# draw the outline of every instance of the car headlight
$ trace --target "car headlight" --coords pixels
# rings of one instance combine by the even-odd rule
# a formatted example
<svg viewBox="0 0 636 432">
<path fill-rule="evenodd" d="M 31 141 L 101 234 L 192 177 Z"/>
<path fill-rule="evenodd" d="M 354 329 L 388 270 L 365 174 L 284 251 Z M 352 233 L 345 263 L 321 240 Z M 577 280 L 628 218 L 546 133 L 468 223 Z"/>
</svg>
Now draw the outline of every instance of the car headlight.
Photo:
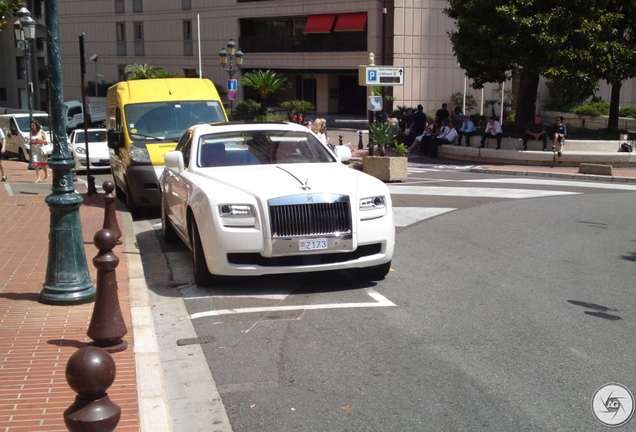
<svg viewBox="0 0 636 432">
<path fill-rule="evenodd" d="M 254 208 L 252 205 L 244 204 L 221 204 L 218 208 L 220 218 L 223 226 L 230 227 L 256 227 L 256 213 Z"/>
<path fill-rule="evenodd" d="M 360 199 L 359 205 L 360 215 L 360 220 L 368 220 L 383 217 L 386 213 L 386 196 L 374 196 Z"/>
<path fill-rule="evenodd" d="M 131 159 L 135 162 L 140 163 L 149 163 L 151 162 L 150 158 L 149 153 L 145 145 L 141 147 L 135 145 L 131 145 L 129 151 L 129 155 Z"/>
<path fill-rule="evenodd" d="M 79 147 L 75 147 L 75 152 L 79 154 L 85 154 L 86 152 L 85 148 L 83 147 L 77 146 Z"/>
</svg>

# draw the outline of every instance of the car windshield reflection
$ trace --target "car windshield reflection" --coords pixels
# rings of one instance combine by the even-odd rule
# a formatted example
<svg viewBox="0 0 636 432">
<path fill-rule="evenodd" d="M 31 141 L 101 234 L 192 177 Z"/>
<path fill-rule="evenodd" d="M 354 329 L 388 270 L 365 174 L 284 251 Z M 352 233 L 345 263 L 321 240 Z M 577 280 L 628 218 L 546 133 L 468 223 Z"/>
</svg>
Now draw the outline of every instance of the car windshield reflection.
<svg viewBox="0 0 636 432">
<path fill-rule="evenodd" d="M 275 164 L 310 163 L 321 163 L 336 162 L 333 156 L 311 133 L 280 131 L 255 131 L 249 132 L 218 133 L 203 135 L 199 138 L 198 144 L 199 148 L 198 154 L 199 158 L 197 165 L 202 167 L 250 165 Z"/>
</svg>

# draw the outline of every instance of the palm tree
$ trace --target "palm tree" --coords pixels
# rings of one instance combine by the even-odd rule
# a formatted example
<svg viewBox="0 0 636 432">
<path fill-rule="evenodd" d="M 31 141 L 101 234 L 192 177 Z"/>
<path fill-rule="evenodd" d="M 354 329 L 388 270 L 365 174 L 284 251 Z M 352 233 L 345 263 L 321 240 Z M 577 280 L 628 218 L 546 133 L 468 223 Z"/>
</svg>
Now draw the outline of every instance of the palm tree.
<svg viewBox="0 0 636 432">
<path fill-rule="evenodd" d="M 129 74 L 128 80 L 144 79 L 165 78 L 173 78 L 180 77 L 180 74 L 173 72 L 167 72 L 162 67 L 145 64 L 128 64 L 125 69 L 125 73 Z"/>
<path fill-rule="evenodd" d="M 260 96 L 260 102 L 263 110 L 266 110 L 267 106 L 267 100 L 268 94 L 276 92 L 284 88 L 284 86 L 287 80 L 282 74 L 274 72 L 270 70 L 263 71 L 261 70 L 255 70 L 255 71 L 247 73 L 242 77 L 242 85 L 249 87 L 256 91 Z"/>
</svg>

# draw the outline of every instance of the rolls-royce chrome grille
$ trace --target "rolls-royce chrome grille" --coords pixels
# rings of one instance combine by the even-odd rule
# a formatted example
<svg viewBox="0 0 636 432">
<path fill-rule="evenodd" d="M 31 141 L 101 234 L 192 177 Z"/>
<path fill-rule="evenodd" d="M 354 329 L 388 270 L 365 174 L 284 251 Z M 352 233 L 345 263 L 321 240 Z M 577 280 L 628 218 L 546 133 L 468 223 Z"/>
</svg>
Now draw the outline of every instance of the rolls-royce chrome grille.
<svg viewBox="0 0 636 432">
<path fill-rule="evenodd" d="M 309 236 L 324 235 L 340 235 L 351 234 L 352 230 L 350 201 L 348 196 L 327 194 L 303 194 L 269 200 L 270 220 L 272 238 Z"/>
</svg>

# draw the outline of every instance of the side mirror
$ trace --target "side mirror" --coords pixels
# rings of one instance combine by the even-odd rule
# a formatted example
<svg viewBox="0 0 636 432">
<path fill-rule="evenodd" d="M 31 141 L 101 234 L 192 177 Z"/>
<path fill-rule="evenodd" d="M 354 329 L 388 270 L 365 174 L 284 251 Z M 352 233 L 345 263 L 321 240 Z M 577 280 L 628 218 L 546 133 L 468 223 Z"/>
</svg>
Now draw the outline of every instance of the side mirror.
<svg viewBox="0 0 636 432">
<path fill-rule="evenodd" d="M 122 132 L 116 129 L 108 129 L 107 134 L 107 144 L 110 149 L 116 150 L 123 147 Z"/>
<path fill-rule="evenodd" d="M 164 163 L 167 168 L 178 173 L 182 172 L 184 169 L 184 164 L 183 155 L 181 151 L 170 151 L 165 154 L 164 159 Z"/>
<path fill-rule="evenodd" d="M 340 161 L 340 162 L 344 163 L 350 161 L 352 156 L 351 150 L 348 146 L 342 145 L 338 145 L 334 147 L 334 152 Z"/>
</svg>

